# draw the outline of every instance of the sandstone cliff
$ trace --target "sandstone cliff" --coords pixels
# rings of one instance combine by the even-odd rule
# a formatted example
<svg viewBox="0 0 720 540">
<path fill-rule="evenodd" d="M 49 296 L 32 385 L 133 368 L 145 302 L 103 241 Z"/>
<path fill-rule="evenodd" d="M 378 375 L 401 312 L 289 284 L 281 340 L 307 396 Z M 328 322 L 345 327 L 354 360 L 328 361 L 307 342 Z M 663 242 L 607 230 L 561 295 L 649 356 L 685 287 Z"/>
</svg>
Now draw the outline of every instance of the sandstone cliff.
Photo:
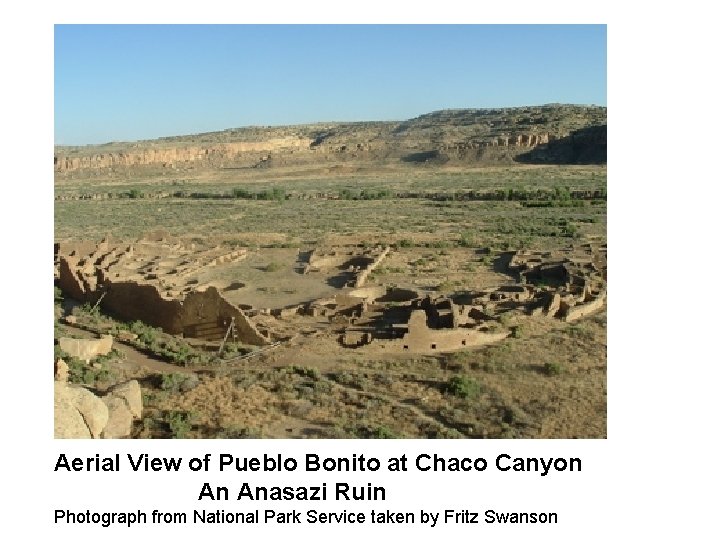
<svg viewBox="0 0 720 540">
<path fill-rule="evenodd" d="M 79 147 L 55 147 L 54 167 L 58 177 L 76 172 L 139 169 L 177 169 L 259 168 L 356 162 L 424 164 L 439 164 L 456 161 L 477 163 L 518 161 L 535 162 L 602 162 L 604 153 L 598 146 L 606 145 L 606 108 L 569 105 L 547 105 L 543 106 L 496 109 L 467 109 L 439 111 L 401 122 L 373 122 L 331 123 L 296 126 L 242 128 L 195 135 L 163 138 L 158 140 Z"/>
</svg>

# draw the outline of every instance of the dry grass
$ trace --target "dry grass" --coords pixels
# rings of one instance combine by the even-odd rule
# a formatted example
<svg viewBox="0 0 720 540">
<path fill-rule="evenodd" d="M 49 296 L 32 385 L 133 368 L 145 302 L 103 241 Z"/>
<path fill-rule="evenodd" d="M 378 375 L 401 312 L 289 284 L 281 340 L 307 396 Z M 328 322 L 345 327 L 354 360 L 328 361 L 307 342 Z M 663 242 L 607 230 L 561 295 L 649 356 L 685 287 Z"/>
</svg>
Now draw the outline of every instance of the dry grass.
<svg viewBox="0 0 720 540">
<path fill-rule="evenodd" d="M 575 325 L 547 319 L 523 319 L 513 338 L 486 348 L 436 356 L 371 356 L 341 347 L 329 330 L 240 363 L 191 367 L 200 380 L 198 386 L 178 393 L 159 388 L 153 377 L 158 371 L 138 353 L 108 366 L 119 377 L 136 377 L 142 382 L 147 410 L 134 435 L 141 437 L 168 437 L 174 433 L 189 437 L 560 437 L 606 437 L 606 316 L 602 313 Z M 605 168 L 568 166 L 436 171 L 387 170 L 328 177 L 312 176 L 306 171 L 289 172 L 278 181 L 265 171 L 239 176 L 219 171 L 210 178 L 157 177 L 106 181 L 105 185 L 69 179 L 56 186 L 57 195 L 142 190 L 145 194 L 174 190 L 226 192 L 239 185 L 262 189 L 280 185 L 295 197 L 283 202 L 272 201 L 153 198 L 56 201 L 55 239 L 99 239 L 108 233 L 130 240 L 156 228 L 205 244 L 222 243 L 262 248 L 236 268 L 233 279 L 250 285 L 233 293 L 237 302 L 277 307 L 315 298 L 331 291 L 327 284 L 304 281 L 293 269 L 298 251 L 319 245 L 394 243 L 397 247 L 373 276 L 374 283 L 424 288 L 471 289 L 513 281 L 493 267 L 504 251 L 524 247 L 547 249 L 592 239 L 606 240 L 606 206 L 604 202 L 577 207 L 526 208 L 518 201 L 433 201 L 425 199 L 349 200 L 312 199 L 313 195 L 357 188 L 445 192 L 513 187 L 592 189 L 605 186 Z M 469 395 L 451 389 L 464 383 L 475 385 Z M 566 236 L 569 224 L 577 238 Z M 177 411 L 193 413 L 179 418 Z M 188 371 L 172 365 L 169 370 Z"/>
</svg>

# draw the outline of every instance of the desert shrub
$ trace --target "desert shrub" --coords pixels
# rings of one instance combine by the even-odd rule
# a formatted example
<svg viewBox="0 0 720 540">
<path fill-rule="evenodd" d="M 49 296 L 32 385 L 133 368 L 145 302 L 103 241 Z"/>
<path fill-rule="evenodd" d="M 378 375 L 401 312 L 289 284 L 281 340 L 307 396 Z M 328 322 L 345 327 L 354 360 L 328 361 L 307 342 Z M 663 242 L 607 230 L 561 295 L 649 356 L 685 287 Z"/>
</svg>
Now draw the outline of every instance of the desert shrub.
<svg viewBox="0 0 720 540">
<path fill-rule="evenodd" d="M 138 341 L 148 346 L 150 346 L 158 340 L 161 331 L 140 321 L 135 321 L 131 323 L 129 328 L 130 332 L 135 333 L 138 337 Z"/>
<path fill-rule="evenodd" d="M 216 434 L 215 438 L 220 439 L 253 439 L 262 438 L 262 428 L 241 426 L 229 426 L 222 429 Z"/>
<path fill-rule="evenodd" d="M 189 374 L 173 372 L 174 373 L 164 373 L 159 375 L 158 386 L 161 390 L 172 392 L 183 392 L 193 388 L 199 384 L 199 381 L 197 376 L 193 374 Z"/>
<path fill-rule="evenodd" d="M 367 387 L 368 383 L 367 377 L 364 374 L 347 371 L 341 371 L 337 373 L 330 374 L 329 377 L 339 384 L 361 390 L 363 390 Z"/>
<path fill-rule="evenodd" d="M 315 368 L 299 366 L 297 365 L 291 365 L 286 368 L 288 373 L 296 374 L 301 376 L 310 378 L 316 380 L 319 378 L 319 374 Z"/>
<path fill-rule="evenodd" d="M 579 231 L 576 225 L 572 224 L 573 223 L 569 223 L 561 228 L 561 236 L 565 237 L 574 238 L 578 238 L 580 235 Z"/>
<path fill-rule="evenodd" d="M 258 200 L 286 201 L 286 194 L 284 188 L 274 187 L 270 190 L 267 190 L 256 194 L 255 198 Z"/>
<path fill-rule="evenodd" d="M 437 291 L 445 293 L 454 291 L 463 286 L 463 282 L 455 280 L 451 281 L 449 280 L 445 280 L 436 286 Z"/>
<path fill-rule="evenodd" d="M 571 325 L 566 328 L 565 331 L 568 335 L 574 338 L 584 338 L 586 339 L 592 337 L 592 332 L 587 328 L 583 326 L 575 325 Z"/>
<path fill-rule="evenodd" d="M 559 375 L 562 371 L 562 367 L 560 364 L 552 362 L 546 362 L 543 367 L 543 371 L 546 375 L 550 376 L 554 376 Z"/>
<path fill-rule="evenodd" d="M 173 438 L 178 439 L 185 438 L 192 428 L 192 421 L 193 413 L 190 411 L 179 411 L 168 411 L 166 414 L 166 421 Z"/>
<path fill-rule="evenodd" d="M 393 439 L 402 438 L 401 436 L 386 426 L 382 425 L 378 426 L 357 425 L 355 426 L 351 426 L 345 427 L 349 434 L 355 437 L 369 439 Z"/>
<path fill-rule="evenodd" d="M 493 358 L 487 358 L 482 361 L 482 363 L 478 363 L 478 368 L 488 373 L 494 374 L 495 373 L 503 373 L 507 372 L 510 366 L 505 362 L 499 359 Z"/>
<path fill-rule="evenodd" d="M 428 438 L 441 439 L 460 439 L 464 437 L 457 429 L 451 428 L 442 427 L 432 431 L 427 432 Z"/>
<path fill-rule="evenodd" d="M 328 394 L 332 392 L 332 384 L 327 381 L 323 380 L 317 380 L 312 383 L 312 387 L 314 392 L 318 394 Z"/>
<path fill-rule="evenodd" d="M 476 246 L 476 241 L 475 236 L 472 232 L 466 231 L 461 233 L 458 243 L 459 246 L 469 248 Z"/>
<path fill-rule="evenodd" d="M 371 438 L 380 439 L 392 439 L 401 438 L 389 428 L 383 425 L 381 425 L 371 430 Z"/>
<path fill-rule="evenodd" d="M 127 196 L 132 199 L 135 199 L 142 198 L 144 195 L 142 191 L 136 188 L 133 188 L 127 192 Z"/>
<path fill-rule="evenodd" d="M 450 377 L 445 386 L 445 391 L 450 394 L 464 399 L 471 398 L 480 393 L 480 385 L 476 380 L 462 375 Z"/>
<path fill-rule="evenodd" d="M 80 384 L 88 386 L 92 386 L 99 382 L 106 382 L 112 380 L 112 375 L 106 367 L 95 368 L 78 359 L 70 358 L 65 358 L 65 362 L 67 363 L 69 370 L 68 378 L 71 383 Z"/>
<path fill-rule="evenodd" d="M 341 200 L 386 200 L 394 197 L 394 193 L 387 189 L 383 188 L 376 190 L 362 190 L 358 192 L 345 188 L 343 188 L 338 195 Z"/>
<path fill-rule="evenodd" d="M 236 198 L 246 199 L 250 199 L 253 198 L 253 194 L 246 190 L 242 188 L 234 188 L 232 191 L 232 196 Z"/>
</svg>

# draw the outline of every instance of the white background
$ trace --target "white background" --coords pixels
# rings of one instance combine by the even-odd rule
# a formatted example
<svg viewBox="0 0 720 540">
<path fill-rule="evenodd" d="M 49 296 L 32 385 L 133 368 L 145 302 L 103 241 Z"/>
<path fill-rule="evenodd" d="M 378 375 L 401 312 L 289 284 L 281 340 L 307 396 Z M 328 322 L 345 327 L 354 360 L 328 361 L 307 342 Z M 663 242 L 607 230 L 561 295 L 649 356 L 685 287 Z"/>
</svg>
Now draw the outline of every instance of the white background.
<svg viewBox="0 0 720 540">
<path fill-rule="evenodd" d="M 472 526 L 430 529 L 423 525 L 333 527 L 326 525 L 295 527 L 135 528 L 134 537 L 196 537 L 199 532 L 219 537 L 290 535 L 346 538 L 397 535 L 508 538 L 717 537 L 718 529 L 711 519 L 716 506 L 717 354 L 717 168 L 712 161 L 717 151 L 716 17 L 702 11 L 697 1 L 668 7 L 621 4 L 614 8 L 578 2 L 416 2 L 404 4 L 374 1 L 253 4 L 127 1 L 118 3 L 69 2 L 4 9 L 2 41 L 2 82 L 3 285 L 2 500 L 1 535 L 51 535 L 56 538 L 121 537 L 128 530 L 93 526 L 53 526 L 53 509 L 113 511 L 146 510 L 186 511 L 211 504 L 195 501 L 203 481 L 238 488 L 243 481 L 267 485 L 298 485 L 342 481 L 383 485 L 389 494 L 387 502 L 310 504 L 280 503 L 274 507 L 324 510 L 388 508 L 398 511 L 481 509 L 558 512 L 561 522 L 554 526 Z M 51 318 L 51 250 L 53 239 L 53 177 L 49 166 L 53 143 L 53 24 L 76 22 L 345 22 L 608 23 L 609 195 L 608 440 L 584 441 L 57 441 L 52 439 Z M 360 452 L 380 458 L 436 452 L 445 456 L 482 456 L 491 461 L 501 451 L 520 457 L 581 457 L 582 473 L 499 473 L 491 467 L 485 473 L 244 474 L 213 471 L 206 473 L 52 473 L 59 452 L 76 457 L 147 452 L 154 456 L 194 457 L 225 452 L 240 456 L 280 452 L 301 459 L 306 451 L 332 457 Z M 230 501 L 217 507 L 238 511 L 246 505 Z"/>
</svg>

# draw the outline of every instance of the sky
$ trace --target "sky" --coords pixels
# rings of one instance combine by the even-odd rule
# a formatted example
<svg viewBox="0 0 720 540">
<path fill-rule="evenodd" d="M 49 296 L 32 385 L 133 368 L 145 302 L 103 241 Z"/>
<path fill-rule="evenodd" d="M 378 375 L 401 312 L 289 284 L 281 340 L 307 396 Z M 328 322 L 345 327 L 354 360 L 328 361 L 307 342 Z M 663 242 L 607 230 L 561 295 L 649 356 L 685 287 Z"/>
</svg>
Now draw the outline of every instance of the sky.
<svg viewBox="0 0 720 540">
<path fill-rule="evenodd" d="M 283 125 L 335 121 L 403 120 L 440 109 L 499 107 L 560 103 L 607 105 L 607 34 L 605 25 L 56 25 L 54 36 L 55 143 L 63 145 L 96 144 L 190 134 L 253 125 Z"/>
</svg>

